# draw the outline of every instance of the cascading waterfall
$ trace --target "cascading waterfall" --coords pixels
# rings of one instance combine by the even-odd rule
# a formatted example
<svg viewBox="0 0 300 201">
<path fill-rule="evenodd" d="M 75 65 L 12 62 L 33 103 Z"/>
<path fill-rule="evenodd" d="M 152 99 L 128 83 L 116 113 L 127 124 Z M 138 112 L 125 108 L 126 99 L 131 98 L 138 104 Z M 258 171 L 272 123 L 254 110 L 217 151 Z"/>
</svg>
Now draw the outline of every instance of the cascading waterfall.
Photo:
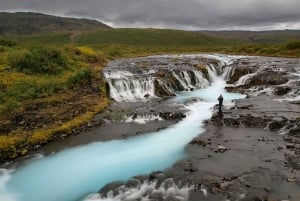
<svg viewBox="0 0 300 201">
<path fill-rule="evenodd" d="M 235 69 L 234 67 L 230 66 L 225 66 L 223 72 L 224 70 L 223 77 L 225 81 L 227 81 L 231 78 L 234 73 Z"/>
<path fill-rule="evenodd" d="M 178 71 L 171 71 L 171 73 L 175 79 L 179 82 L 186 92 L 187 91 L 194 89 L 198 89 L 207 87 L 209 84 L 208 80 L 205 79 L 203 75 L 200 71 L 192 70 L 188 71 L 184 70 L 179 70 L 181 71 L 176 70 Z M 194 78 L 194 82 L 193 80 Z"/>
<path fill-rule="evenodd" d="M 142 100 L 146 98 L 153 97 L 155 97 L 155 95 L 154 78 L 150 77 L 151 78 L 135 78 L 133 77 L 129 78 L 124 78 L 111 80 L 107 80 L 110 88 L 110 93 L 111 97 L 115 100 L 119 102 L 122 101 L 129 101 L 129 102 L 138 100 Z"/>
<path fill-rule="evenodd" d="M 153 75 L 155 71 L 150 72 L 145 72 L 141 75 L 134 75 L 133 73 L 126 71 L 118 71 L 114 71 L 104 72 L 104 75 L 109 85 L 110 91 L 110 95 L 115 101 L 122 102 L 120 101 L 132 102 L 157 97 L 155 94 L 155 81 L 165 90 L 171 94 L 175 94 L 177 90 L 173 88 L 171 84 L 170 84 L 162 78 L 154 77 Z M 178 81 L 179 87 L 187 91 L 204 88 L 208 86 L 209 82 L 200 71 L 194 70 L 169 70 L 170 75 Z M 210 73 L 214 74 L 216 73 L 215 67 L 209 67 L 214 70 Z"/>
<path fill-rule="evenodd" d="M 11 201 L 74 201 L 83 200 L 86 195 L 92 192 L 96 193 L 99 189 L 108 183 L 121 180 L 127 180 L 135 175 L 146 174 L 154 170 L 163 170 L 169 167 L 177 161 L 185 156 L 184 146 L 205 130 L 201 126 L 203 121 L 211 116 L 211 107 L 216 104 L 218 95 L 222 93 L 226 102 L 241 97 L 240 94 L 229 93 L 224 90 L 225 82 L 222 76 L 213 75 L 212 68 L 210 74 L 213 78 L 209 86 L 203 89 L 179 93 L 173 100 L 178 103 L 188 100 L 193 97 L 197 97 L 203 101 L 186 106 L 186 109 L 190 111 L 185 119 L 174 125 L 166 129 L 144 135 L 123 140 L 116 140 L 105 142 L 97 142 L 74 148 L 62 151 L 54 155 L 34 160 L 12 172 L 5 171 L 0 173 L 0 200 Z M 149 93 L 150 89 L 146 87 L 141 87 L 144 82 L 153 83 L 155 79 L 134 77 L 132 73 L 118 71 L 111 73 L 105 73 L 109 83 L 117 90 L 127 90 L 134 98 L 137 92 L 131 87 L 139 87 L 143 90 L 137 93 Z M 175 189 L 184 201 L 189 196 L 184 193 L 188 192 L 185 187 L 170 186 L 172 187 L 165 192 Z M 102 196 L 98 196 L 94 199 L 88 196 L 87 200 L 101 200 Z M 140 189 L 151 184 L 145 184 L 137 188 L 136 192 L 140 193 Z M 120 197 L 128 197 L 127 192 L 120 192 Z M 118 80 L 122 80 L 118 85 L 114 85 Z M 123 76 L 127 73 L 129 77 Z M 192 81 L 192 86 L 196 86 Z M 120 100 L 124 98 L 120 96 Z M 135 83 L 129 84 L 134 81 Z"/>
<path fill-rule="evenodd" d="M 143 100 L 147 98 L 154 97 L 155 97 L 155 93 L 154 78 L 150 76 L 144 77 L 139 77 L 128 71 L 123 71 L 115 70 L 113 71 L 106 71 L 105 70 L 104 75 L 109 85 L 110 92 L 110 96 L 115 100 L 119 102 L 124 101 L 131 102 L 139 100 Z"/>
<path fill-rule="evenodd" d="M 241 77 L 240 78 L 235 84 L 235 85 L 240 86 L 238 85 L 243 85 L 247 84 L 247 81 L 252 77 L 257 74 L 255 73 L 257 72 L 253 73 L 247 74 Z"/>
</svg>

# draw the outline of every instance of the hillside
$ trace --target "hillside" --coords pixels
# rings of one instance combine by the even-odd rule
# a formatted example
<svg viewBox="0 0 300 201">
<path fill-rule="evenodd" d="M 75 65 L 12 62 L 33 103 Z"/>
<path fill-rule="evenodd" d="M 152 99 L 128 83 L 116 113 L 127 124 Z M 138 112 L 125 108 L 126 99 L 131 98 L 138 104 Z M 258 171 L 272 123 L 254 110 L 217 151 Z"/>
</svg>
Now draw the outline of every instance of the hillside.
<svg viewBox="0 0 300 201">
<path fill-rule="evenodd" d="M 285 42 L 293 40 L 299 40 L 300 38 L 300 30 L 275 30 L 273 31 L 199 31 L 199 33 L 201 33 L 216 37 L 218 37 L 222 38 L 226 40 L 233 40 L 241 42 L 260 43 L 266 43 L 270 44 L 279 43 Z"/>
<path fill-rule="evenodd" d="M 110 27 L 100 22 L 95 20 L 60 17 L 49 15 L 37 13 L 33 13 L 29 12 L 28 13 L 22 12 L 12 13 L 0 12 L 0 35 L 13 34 L 33 34 L 49 32 L 58 31 L 74 31 L 87 30 L 102 29 L 106 29 L 110 28 Z"/>
</svg>

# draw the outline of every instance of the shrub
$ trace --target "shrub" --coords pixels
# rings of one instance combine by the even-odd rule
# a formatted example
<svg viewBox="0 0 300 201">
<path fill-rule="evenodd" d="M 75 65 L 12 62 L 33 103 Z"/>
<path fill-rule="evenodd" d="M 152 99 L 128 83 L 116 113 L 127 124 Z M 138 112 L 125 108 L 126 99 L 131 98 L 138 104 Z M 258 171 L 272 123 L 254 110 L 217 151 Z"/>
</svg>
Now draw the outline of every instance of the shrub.
<svg viewBox="0 0 300 201">
<path fill-rule="evenodd" d="M 0 41 L 0 45 L 3 46 L 12 47 L 17 45 L 17 43 L 16 42 L 11 40 L 7 40 L 1 39 Z"/>
<path fill-rule="evenodd" d="M 296 49 L 300 49 L 300 41 L 293 41 L 286 44 L 287 49 L 292 50 Z"/>
<path fill-rule="evenodd" d="M 47 48 L 36 48 L 28 51 L 19 51 L 11 53 L 8 57 L 9 64 L 12 68 L 12 69 L 29 74 L 57 74 L 68 68 L 68 61 L 66 56 L 65 56 L 58 50 L 50 48 L 46 49 Z"/>
<path fill-rule="evenodd" d="M 68 86 L 76 84 L 81 84 L 85 83 L 90 82 L 92 74 L 91 70 L 89 69 L 82 69 L 84 70 L 79 70 L 75 75 L 68 79 L 67 84 Z"/>
</svg>

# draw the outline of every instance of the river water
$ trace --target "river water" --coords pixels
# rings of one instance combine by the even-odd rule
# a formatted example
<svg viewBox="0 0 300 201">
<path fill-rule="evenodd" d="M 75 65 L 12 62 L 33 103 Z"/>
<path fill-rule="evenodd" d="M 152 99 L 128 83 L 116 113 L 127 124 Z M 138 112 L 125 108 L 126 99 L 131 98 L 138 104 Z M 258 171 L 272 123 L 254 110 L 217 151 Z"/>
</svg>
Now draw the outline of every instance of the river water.
<svg viewBox="0 0 300 201">
<path fill-rule="evenodd" d="M 88 194 L 97 192 L 103 186 L 113 181 L 126 180 L 134 176 L 142 174 L 148 174 L 153 171 L 166 169 L 185 156 L 184 148 L 187 143 L 204 131 L 202 124 L 203 120 L 210 118 L 212 111 L 212 107 L 217 103 L 217 99 L 220 94 L 223 94 L 225 105 L 230 103 L 232 99 L 237 99 L 243 97 L 240 94 L 228 93 L 224 91 L 225 84 L 224 75 L 220 76 L 213 75 L 213 81 L 207 88 L 193 91 L 180 93 L 172 100 L 170 104 L 181 103 L 192 97 L 199 97 L 202 101 L 186 106 L 189 111 L 186 118 L 175 125 L 163 130 L 145 135 L 130 138 L 123 140 L 116 140 L 105 142 L 96 142 L 62 151 L 54 155 L 40 158 L 30 161 L 25 165 L 15 170 L 1 170 L 0 174 L 0 201 L 74 201 L 83 200 Z"/>
</svg>

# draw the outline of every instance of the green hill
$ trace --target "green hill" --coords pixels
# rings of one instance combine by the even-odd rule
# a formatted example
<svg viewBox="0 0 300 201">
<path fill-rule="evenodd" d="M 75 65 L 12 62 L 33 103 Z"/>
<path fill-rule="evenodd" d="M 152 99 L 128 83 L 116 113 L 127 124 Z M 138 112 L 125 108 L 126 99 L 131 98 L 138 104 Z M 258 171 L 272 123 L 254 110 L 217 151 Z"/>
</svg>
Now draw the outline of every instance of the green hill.
<svg viewBox="0 0 300 201">
<path fill-rule="evenodd" d="M 176 46 L 180 45 L 182 46 L 217 45 L 221 45 L 230 43 L 233 41 L 224 40 L 220 37 L 211 36 L 207 34 L 204 34 L 195 32 L 178 30 L 162 29 L 130 29 L 126 28 L 124 29 L 117 29 L 103 30 L 88 32 L 83 33 L 77 38 L 76 43 L 81 44 L 110 44 L 127 45 L 166 46 Z"/>
<path fill-rule="evenodd" d="M 293 40 L 299 40 L 300 38 L 300 30 L 276 30 L 272 31 L 199 31 L 199 33 L 201 33 L 216 37 L 218 37 L 222 38 L 226 40 L 233 40 L 237 41 L 241 43 L 254 43 L 259 44 L 257 43 L 265 44 L 263 43 L 271 44 L 287 42 Z"/>
<path fill-rule="evenodd" d="M 37 13 L 28 12 L 20 12 L 14 13 L 0 12 L 0 35 L 13 34 L 33 34 L 50 32 L 57 31 L 80 31 L 84 30 L 105 29 L 109 29 L 110 27 L 100 22 L 95 20 L 60 17 L 49 15 Z"/>
</svg>

